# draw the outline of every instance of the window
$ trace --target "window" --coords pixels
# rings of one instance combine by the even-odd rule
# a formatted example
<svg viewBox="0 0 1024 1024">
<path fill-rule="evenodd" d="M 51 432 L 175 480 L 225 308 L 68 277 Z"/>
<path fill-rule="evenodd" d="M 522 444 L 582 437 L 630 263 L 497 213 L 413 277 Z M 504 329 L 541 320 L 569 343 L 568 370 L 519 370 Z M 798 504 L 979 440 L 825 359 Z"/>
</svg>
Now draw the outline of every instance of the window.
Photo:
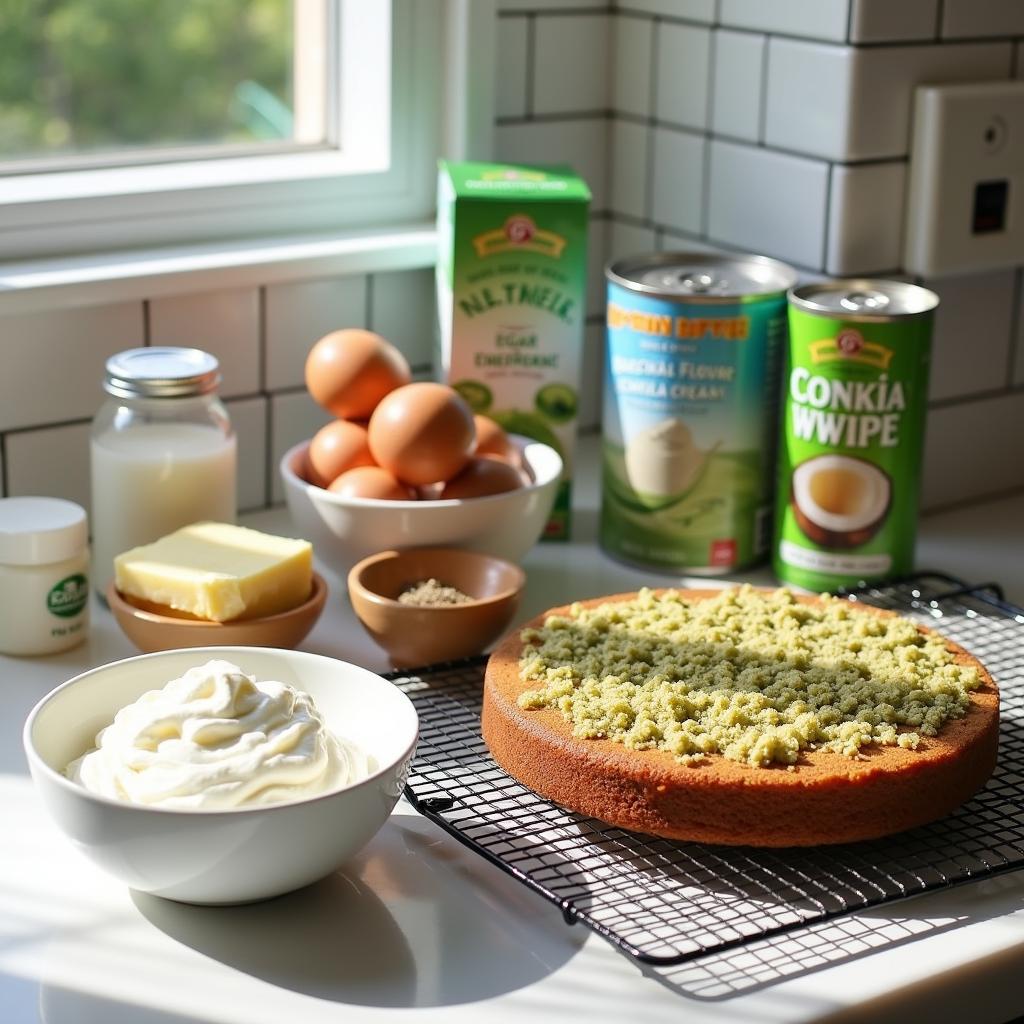
<svg viewBox="0 0 1024 1024">
<path fill-rule="evenodd" d="M 452 0 L 55 0 L 45 5 L 25 0 L 0 6 L 0 260 L 125 248 L 162 246 L 258 235 L 308 233 L 428 218 L 433 205 L 434 167 L 441 143 L 444 47 L 450 25 Z"/>
</svg>

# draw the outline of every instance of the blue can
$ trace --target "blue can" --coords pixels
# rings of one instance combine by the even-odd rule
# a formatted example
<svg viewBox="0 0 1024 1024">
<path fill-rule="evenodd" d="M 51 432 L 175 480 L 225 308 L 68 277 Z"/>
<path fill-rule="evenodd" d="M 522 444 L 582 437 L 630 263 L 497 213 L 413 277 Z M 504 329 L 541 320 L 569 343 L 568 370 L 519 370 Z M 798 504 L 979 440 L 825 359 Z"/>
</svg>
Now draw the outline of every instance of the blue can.
<svg viewBox="0 0 1024 1024">
<path fill-rule="evenodd" d="M 603 486 L 600 538 L 603 549 L 628 563 L 674 572 L 722 575 L 762 560 L 769 552 L 780 369 L 786 332 L 786 291 L 798 280 L 795 269 L 768 257 L 656 252 L 619 261 L 608 267 L 607 335 L 603 419 Z"/>
</svg>

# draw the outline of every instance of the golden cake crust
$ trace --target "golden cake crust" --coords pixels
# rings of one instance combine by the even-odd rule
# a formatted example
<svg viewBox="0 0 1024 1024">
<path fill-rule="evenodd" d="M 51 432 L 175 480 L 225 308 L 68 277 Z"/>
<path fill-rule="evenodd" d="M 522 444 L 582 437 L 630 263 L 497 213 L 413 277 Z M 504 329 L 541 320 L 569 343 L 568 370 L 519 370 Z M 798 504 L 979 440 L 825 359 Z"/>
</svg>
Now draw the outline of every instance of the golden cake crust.
<svg viewBox="0 0 1024 1024">
<path fill-rule="evenodd" d="M 828 750 L 805 751 L 791 771 L 785 766 L 755 767 L 714 754 L 688 766 L 661 750 L 633 750 L 609 739 L 576 739 L 563 715 L 555 709 L 523 710 L 516 701 L 521 693 L 536 686 L 520 680 L 521 630 L 514 632 L 493 652 L 486 667 L 481 730 L 494 758 L 510 775 L 545 797 L 569 809 L 619 827 L 668 838 L 714 843 L 778 847 L 847 842 L 890 834 L 940 818 L 959 806 L 983 785 L 994 768 L 998 742 L 998 692 L 993 679 L 981 663 L 960 646 L 942 638 L 958 663 L 977 667 L 984 684 L 972 693 L 967 715 L 947 722 L 935 737 L 924 737 L 916 750 L 871 744 L 857 760 Z M 634 592 L 581 602 L 585 608 L 635 598 Z M 717 590 L 678 590 L 686 600 L 706 600 L 721 593 Z M 569 605 L 539 615 L 522 628 L 540 628 L 548 614 L 568 615 Z M 894 614 L 862 604 L 859 609 L 882 616 Z M 801 603 L 819 603 L 819 598 L 799 596 Z"/>
</svg>

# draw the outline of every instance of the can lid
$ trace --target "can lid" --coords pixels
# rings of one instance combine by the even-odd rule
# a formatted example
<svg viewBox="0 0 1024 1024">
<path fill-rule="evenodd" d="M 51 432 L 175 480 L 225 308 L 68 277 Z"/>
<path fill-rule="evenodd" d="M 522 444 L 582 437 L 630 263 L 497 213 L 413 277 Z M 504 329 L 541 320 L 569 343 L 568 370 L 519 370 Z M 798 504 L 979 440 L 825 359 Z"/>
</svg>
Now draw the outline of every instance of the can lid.
<svg viewBox="0 0 1024 1024">
<path fill-rule="evenodd" d="M 49 497 L 26 496 L 0 499 L 0 563 L 25 566 L 46 564 L 65 560 L 81 552 L 88 543 L 87 517 L 84 508 L 70 501 Z"/>
<path fill-rule="evenodd" d="M 636 256 L 618 261 L 608 267 L 607 278 L 633 290 L 671 298 L 680 298 L 695 302 L 734 302 L 749 298 L 783 293 L 797 282 L 797 272 L 786 264 L 768 257 L 709 253 L 663 252 Z"/>
<path fill-rule="evenodd" d="M 108 393 L 120 397 L 169 398 L 198 396 L 215 390 L 220 380 L 218 360 L 210 354 L 196 348 L 174 347 L 147 347 L 126 350 L 107 360 L 104 388 Z"/>
<path fill-rule="evenodd" d="M 839 279 L 800 286 L 789 291 L 792 305 L 813 312 L 832 314 L 853 319 L 888 319 L 896 317 L 920 315 L 935 309 L 940 300 L 934 292 L 916 285 L 897 281 L 866 279 Z"/>
</svg>

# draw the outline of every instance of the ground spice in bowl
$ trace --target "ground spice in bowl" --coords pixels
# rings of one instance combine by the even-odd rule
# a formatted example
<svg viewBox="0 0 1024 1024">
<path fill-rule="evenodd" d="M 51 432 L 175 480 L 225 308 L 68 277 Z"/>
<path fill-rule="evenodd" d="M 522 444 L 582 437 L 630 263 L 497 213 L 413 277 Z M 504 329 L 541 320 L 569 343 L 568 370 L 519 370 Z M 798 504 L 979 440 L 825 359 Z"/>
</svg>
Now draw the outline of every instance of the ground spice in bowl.
<svg viewBox="0 0 1024 1024">
<path fill-rule="evenodd" d="M 421 607 L 435 607 L 459 605 L 468 603 L 474 600 L 471 596 L 466 594 L 455 587 L 445 584 L 434 578 L 429 578 L 418 582 L 408 587 L 399 594 L 397 600 L 402 604 Z"/>
</svg>

